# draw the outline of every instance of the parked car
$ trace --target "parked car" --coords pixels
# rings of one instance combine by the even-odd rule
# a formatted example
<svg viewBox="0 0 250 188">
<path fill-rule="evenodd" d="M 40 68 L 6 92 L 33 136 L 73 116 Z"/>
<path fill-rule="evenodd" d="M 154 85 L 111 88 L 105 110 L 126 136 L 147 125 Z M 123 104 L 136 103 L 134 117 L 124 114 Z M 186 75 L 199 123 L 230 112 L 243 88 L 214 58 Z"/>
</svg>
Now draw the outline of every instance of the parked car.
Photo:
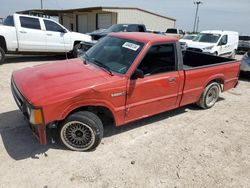
<svg viewBox="0 0 250 188">
<path fill-rule="evenodd" d="M 97 41 L 92 41 L 90 42 L 81 42 L 79 47 L 78 50 L 78 57 L 82 57 L 92 46 L 96 44 Z"/>
<path fill-rule="evenodd" d="M 179 39 L 181 39 L 185 34 L 185 32 L 183 30 L 175 28 L 168 28 L 166 31 L 166 35 L 169 36 L 175 37 Z"/>
<path fill-rule="evenodd" d="M 204 31 L 198 34 L 193 40 L 186 43 L 187 45 L 187 50 L 190 50 L 198 52 L 202 52 L 220 56 L 234 58 L 235 56 L 238 45 L 239 40 L 239 36 L 238 32 L 229 31 L 209 30 L 208 31 Z"/>
<path fill-rule="evenodd" d="M 250 72 L 250 51 L 249 51 L 245 53 L 241 61 L 240 71 L 241 70 L 243 72 L 245 72 L 249 74 Z"/>
<path fill-rule="evenodd" d="M 31 67 L 12 72 L 11 86 L 14 98 L 21 111 L 28 120 L 31 128 L 39 139 L 41 144 L 46 144 L 46 128 L 57 129 L 61 141 L 69 150 L 84 151 L 97 147 L 101 141 L 104 129 L 103 125 L 107 122 L 113 122 L 117 127 L 133 121 L 189 104 L 196 103 L 202 108 L 207 109 L 215 105 L 220 93 L 229 90 L 237 85 L 240 68 L 240 61 L 189 51 L 183 57 L 178 40 L 161 35 L 146 33 L 130 33 L 112 33 L 101 40 L 84 54 L 83 61 L 79 58 Z"/>
<path fill-rule="evenodd" d="M 244 36 L 242 35 L 240 36 L 239 37 L 239 41 L 238 50 L 237 50 L 239 53 L 246 52 L 250 50 L 250 36 L 244 35 Z"/>
<path fill-rule="evenodd" d="M 92 36 L 92 40 L 98 40 L 103 37 L 110 33 L 115 32 L 146 32 L 146 28 L 145 25 L 141 24 L 115 24 L 113 25 L 107 29 L 105 30 L 99 31 L 101 32 L 96 31 L 88 34 Z"/>
<path fill-rule="evenodd" d="M 88 35 L 69 31 L 64 27 L 55 21 L 45 18 L 31 16 L 27 15 L 15 14 L 13 16 L 9 16 L 4 20 L 4 24 L 0 26 L 0 63 L 3 63 L 5 58 L 5 54 L 39 54 L 43 53 L 46 54 L 51 53 L 49 54 L 67 53 L 71 52 L 75 58 L 77 55 L 77 49 L 81 41 L 91 41 L 91 37 Z"/>
<path fill-rule="evenodd" d="M 181 47 L 182 50 L 186 50 L 187 47 L 186 43 L 193 40 L 197 35 L 198 34 L 185 34 L 187 35 L 183 35 L 185 36 L 179 40 Z"/>
</svg>

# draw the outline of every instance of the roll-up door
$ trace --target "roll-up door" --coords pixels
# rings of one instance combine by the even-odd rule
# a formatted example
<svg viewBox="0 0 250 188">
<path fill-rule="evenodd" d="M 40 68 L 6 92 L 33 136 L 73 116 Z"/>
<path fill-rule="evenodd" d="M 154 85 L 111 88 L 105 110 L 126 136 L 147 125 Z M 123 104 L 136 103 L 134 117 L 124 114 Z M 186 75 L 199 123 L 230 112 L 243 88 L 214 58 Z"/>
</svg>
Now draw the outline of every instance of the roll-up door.
<svg viewBox="0 0 250 188">
<path fill-rule="evenodd" d="M 88 32 L 87 27 L 88 22 L 87 21 L 87 15 L 78 15 L 78 32 L 83 33 L 87 33 Z"/>
<path fill-rule="evenodd" d="M 97 14 L 97 28 L 100 29 L 106 29 L 112 25 L 112 14 L 110 13 L 99 13 L 101 14 Z"/>
</svg>

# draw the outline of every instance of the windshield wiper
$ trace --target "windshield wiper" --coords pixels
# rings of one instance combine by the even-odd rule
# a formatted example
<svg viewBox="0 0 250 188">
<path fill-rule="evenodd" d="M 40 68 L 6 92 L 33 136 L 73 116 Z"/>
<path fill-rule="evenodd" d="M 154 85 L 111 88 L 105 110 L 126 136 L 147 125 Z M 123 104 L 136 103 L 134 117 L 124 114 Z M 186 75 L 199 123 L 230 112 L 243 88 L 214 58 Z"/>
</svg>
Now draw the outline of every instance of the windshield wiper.
<svg viewBox="0 0 250 188">
<path fill-rule="evenodd" d="M 111 70 L 108 66 L 93 58 L 94 59 L 90 59 L 94 61 L 94 64 L 99 65 L 97 66 L 101 67 L 107 71 L 108 71 L 111 76 L 113 76 L 113 74 Z"/>
</svg>

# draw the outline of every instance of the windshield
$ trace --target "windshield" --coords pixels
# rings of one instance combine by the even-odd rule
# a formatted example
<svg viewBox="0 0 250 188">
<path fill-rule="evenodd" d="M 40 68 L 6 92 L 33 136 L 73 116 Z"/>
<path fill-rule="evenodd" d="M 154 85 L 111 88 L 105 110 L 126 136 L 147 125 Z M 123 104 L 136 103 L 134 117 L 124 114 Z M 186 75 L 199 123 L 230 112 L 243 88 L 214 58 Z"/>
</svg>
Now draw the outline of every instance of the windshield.
<svg viewBox="0 0 250 188">
<path fill-rule="evenodd" d="M 186 35 L 182 38 L 188 40 L 192 40 L 195 36 L 196 35 Z"/>
<path fill-rule="evenodd" d="M 194 41 L 200 42 L 213 43 L 217 43 L 217 42 L 219 39 L 221 35 L 219 34 L 205 33 L 201 33 L 197 35 L 193 40 Z"/>
<path fill-rule="evenodd" d="M 239 36 L 239 40 L 250 41 L 250 36 Z"/>
<path fill-rule="evenodd" d="M 125 31 L 125 29 L 129 26 L 127 25 L 120 24 L 117 24 L 113 25 L 106 30 L 106 32 L 120 32 Z"/>
<path fill-rule="evenodd" d="M 110 72 L 111 71 L 122 74 L 125 74 L 132 64 L 137 56 L 140 52 L 144 45 L 144 43 L 139 42 L 127 39 L 118 38 L 110 36 L 106 36 L 106 37 L 102 39 L 95 45 L 87 51 L 83 57 L 88 62 L 93 63 L 99 66 L 100 67 L 104 68 Z"/>
</svg>

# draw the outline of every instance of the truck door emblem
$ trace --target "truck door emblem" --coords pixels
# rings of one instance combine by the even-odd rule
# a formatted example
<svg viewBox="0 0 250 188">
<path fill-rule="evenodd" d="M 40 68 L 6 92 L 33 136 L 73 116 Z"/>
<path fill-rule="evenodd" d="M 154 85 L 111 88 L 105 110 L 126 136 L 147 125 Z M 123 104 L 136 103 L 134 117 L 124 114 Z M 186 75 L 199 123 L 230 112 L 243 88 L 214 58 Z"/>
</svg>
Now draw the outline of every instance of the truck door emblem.
<svg viewBox="0 0 250 188">
<path fill-rule="evenodd" d="M 122 93 L 114 93 L 110 95 L 113 97 L 124 96 L 125 94 L 125 92 L 120 92 Z"/>
</svg>

